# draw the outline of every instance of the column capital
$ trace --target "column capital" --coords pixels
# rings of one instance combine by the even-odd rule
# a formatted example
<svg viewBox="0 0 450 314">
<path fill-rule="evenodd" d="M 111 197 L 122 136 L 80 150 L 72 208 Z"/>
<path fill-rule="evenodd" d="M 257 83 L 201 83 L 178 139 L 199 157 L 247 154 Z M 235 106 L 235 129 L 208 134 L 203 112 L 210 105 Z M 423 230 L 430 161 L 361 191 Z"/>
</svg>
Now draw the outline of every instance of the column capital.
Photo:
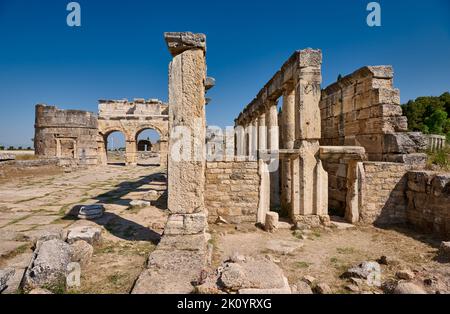
<svg viewBox="0 0 450 314">
<path fill-rule="evenodd" d="M 289 93 L 295 91 L 295 84 L 293 80 L 288 80 L 290 81 L 283 82 L 282 87 L 283 94 Z"/>
<path fill-rule="evenodd" d="M 194 49 L 200 49 L 206 52 L 206 35 L 201 33 L 181 32 L 165 32 L 164 35 L 168 48 L 173 57 L 177 56 L 187 50 Z"/>
</svg>

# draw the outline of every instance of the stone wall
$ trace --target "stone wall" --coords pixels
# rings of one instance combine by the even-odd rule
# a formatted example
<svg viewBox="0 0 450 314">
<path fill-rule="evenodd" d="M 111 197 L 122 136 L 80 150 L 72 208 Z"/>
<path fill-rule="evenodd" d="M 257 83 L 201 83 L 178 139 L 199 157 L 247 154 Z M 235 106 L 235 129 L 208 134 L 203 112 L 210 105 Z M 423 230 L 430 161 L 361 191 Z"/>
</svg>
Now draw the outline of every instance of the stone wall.
<svg viewBox="0 0 450 314">
<path fill-rule="evenodd" d="M 360 210 L 360 220 L 365 223 L 386 224 L 404 223 L 406 219 L 406 211 L 407 203 L 406 199 L 407 173 L 412 166 L 406 164 L 382 162 L 364 162 L 363 164 L 365 173 L 362 186 L 363 204 Z"/>
<path fill-rule="evenodd" d="M 410 171 L 407 176 L 407 195 L 408 203 L 406 217 L 408 223 L 422 231 L 434 233 L 447 238 L 450 236 L 450 173 L 438 173 L 422 171 Z"/>
<path fill-rule="evenodd" d="M 60 166 L 60 161 L 56 158 L 44 158 L 46 159 L 28 160 L 15 160 L 7 161 L 0 163 L 0 179 L 7 178 L 11 176 L 17 177 L 22 174 L 26 174 L 33 171 L 37 170 L 41 173 L 49 173 Z"/>
<path fill-rule="evenodd" d="M 382 161 L 403 162 L 412 157 L 404 154 L 416 153 L 426 148 L 426 139 L 419 133 L 415 132 L 407 133 L 407 118 L 402 115 L 402 110 L 400 106 L 400 95 L 399 90 L 393 87 L 393 71 L 391 66 L 366 66 L 343 78 L 323 90 L 320 103 L 322 127 L 322 134 L 321 145 L 336 146 L 340 145 L 361 146 L 365 148 L 369 161 Z"/>
<path fill-rule="evenodd" d="M 381 161 L 414 164 L 424 164 L 427 156 L 419 152 L 426 149 L 427 143 L 426 138 L 420 132 L 407 132 L 407 118 L 402 113 L 399 90 L 393 87 L 393 71 L 391 66 L 366 66 L 343 78 L 322 90 L 320 105 L 321 113 L 322 137 L 320 143 L 324 146 L 361 146 L 365 149 L 368 161 Z M 346 162 L 333 163 L 327 162 L 323 165 L 329 176 L 329 207 L 339 213 L 345 209 L 347 166 Z"/>
<path fill-rule="evenodd" d="M 214 222 L 220 216 L 231 223 L 250 222 L 256 222 L 259 203 L 259 198 L 260 176 L 258 170 L 258 162 L 254 161 L 212 161 L 207 163 L 206 172 L 205 204 L 208 211 L 208 218 L 209 222 Z"/>
<path fill-rule="evenodd" d="M 96 115 L 89 112 L 77 110 L 62 110 L 53 106 L 41 105 L 36 105 L 35 137 L 34 142 L 35 150 L 35 154 L 40 157 L 52 158 L 54 157 L 59 158 L 63 165 L 65 159 L 68 164 L 75 164 L 93 165 L 97 164 L 97 149 L 98 121 Z"/>
</svg>

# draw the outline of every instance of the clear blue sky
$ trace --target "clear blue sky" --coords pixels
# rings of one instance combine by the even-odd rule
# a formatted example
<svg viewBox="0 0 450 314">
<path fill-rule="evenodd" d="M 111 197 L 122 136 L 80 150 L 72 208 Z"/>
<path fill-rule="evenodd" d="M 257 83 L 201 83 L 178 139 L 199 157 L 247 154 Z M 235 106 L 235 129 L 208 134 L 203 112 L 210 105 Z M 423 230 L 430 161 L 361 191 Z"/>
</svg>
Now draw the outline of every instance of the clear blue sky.
<svg viewBox="0 0 450 314">
<path fill-rule="evenodd" d="M 268 1 L 254 0 L 192 1 L 154 1 L 132 0 L 125 1 L 81 0 L 82 25 L 79 29 L 66 26 L 67 0 L 0 0 L 0 144 L 29 146 L 34 133 L 34 104 L 47 103 L 66 109 L 82 109 L 97 112 L 97 99 L 156 98 L 167 101 L 167 67 L 171 58 L 163 39 L 163 31 L 189 31 L 206 33 L 208 42 L 207 58 L 209 75 L 216 78 L 217 84 L 210 94 L 214 101 L 207 107 L 208 125 L 233 125 L 233 120 L 244 106 L 249 103 L 263 85 L 279 68 L 294 50 L 309 47 L 323 49 L 323 86 L 330 84 L 341 74 L 347 74 L 364 65 L 393 64 L 395 72 L 395 86 L 401 89 L 402 102 L 423 95 L 438 95 L 450 88 L 450 2 L 445 0 L 409 1 L 389 0 L 379 1 L 382 8 L 382 28 L 369 28 L 366 23 L 368 0 Z"/>
</svg>

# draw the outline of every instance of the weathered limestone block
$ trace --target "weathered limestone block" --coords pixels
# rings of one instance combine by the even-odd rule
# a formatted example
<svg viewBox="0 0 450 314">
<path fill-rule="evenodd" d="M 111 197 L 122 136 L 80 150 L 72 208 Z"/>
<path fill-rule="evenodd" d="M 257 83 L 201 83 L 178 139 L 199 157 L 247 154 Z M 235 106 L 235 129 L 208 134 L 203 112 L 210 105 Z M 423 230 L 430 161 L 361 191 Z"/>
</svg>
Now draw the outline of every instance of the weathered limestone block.
<svg viewBox="0 0 450 314">
<path fill-rule="evenodd" d="M 222 270 L 218 279 L 219 286 L 226 291 L 238 292 L 239 294 L 284 293 L 291 293 L 291 291 L 287 280 L 282 271 L 277 265 L 265 258 L 257 259 L 247 257 L 243 260 L 232 262 L 227 262 L 222 266 Z"/>
<path fill-rule="evenodd" d="M 34 258 L 33 259 L 25 274 L 24 281 L 24 290 L 31 290 L 35 288 L 43 287 L 52 288 L 65 287 L 67 272 L 67 265 L 71 262 L 72 252 L 70 245 L 60 240 L 55 239 L 44 242 L 36 249 Z"/>
<path fill-rule="evenodd" d="M 69 229 L 67 237 L 67 241 L 70 245 L 71 244 L 75 243 L 77 241 L 82 240 L 92 245 L 99 243 L 101 240 L 101 232 L 102 232 L 101 228 L 89 226 L 79 226 L 81 227 L 76 227 Z"/>
<path fill-rule="evenodd" d="M 87 266 L 88 266 L 91 260 L 94 250 L 93 246 L 88 243 L 87 242 L 82 240 L 78 240 L 71 244 L 72 252 L 72 262 L 76 262 L 80 264 L 81 268 L 83 269 Z"/>
<path fill-rule="evenodd" d="M 406 133 L 401 133 L 385 134 L 383 143 L 384 145 L 383 153 L 399 153 L 403 154 L 420 152 L 426 149 L 427 145 L 426 139 L 421 132 L 408 132 Z"/>
<path fill-rule="evenodd" d="M 207 224 L 207 219 L 205 213 L 197 213 L 195 214 L 174 214 L 170 215 L 163 233 L 166 235 L 196 234 L 204 232 Z"/>
<path fill-rule="evenodd" d="M 267 214 L 266 212 L 265 225 L 265 230 L 268 232 L 273 232 L 277 230 L 278 226 L 279 217 L 278 213 L 274 212 L 268 212 Z"/>
</svg>

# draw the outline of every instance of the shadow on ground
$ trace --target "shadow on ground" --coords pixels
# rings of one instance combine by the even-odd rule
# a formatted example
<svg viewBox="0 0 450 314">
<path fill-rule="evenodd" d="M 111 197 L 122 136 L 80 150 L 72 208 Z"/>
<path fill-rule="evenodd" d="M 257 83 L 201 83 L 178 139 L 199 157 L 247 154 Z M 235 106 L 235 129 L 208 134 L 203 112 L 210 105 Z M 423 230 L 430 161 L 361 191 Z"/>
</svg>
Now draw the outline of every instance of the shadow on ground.
<svg viewBox="0 0 450 314">
<path fill-rule="evenodd" d="M 151 242 L 155 245 L 159 243 L 161 236 L 160 234 L 133 221 L 124 218 L 109 212 L 105 212 L 102 217 L 90 221 L 94 222 L 103 227 L 113 235 L 124 240 L 135 241 L 146 241 Z M 99 204 L 114 204 L 126 206 L 130 206 L 132 199 L 122 198 L 129 193 L 137 191 L 150 191 L 153 189 L 141 189 L 142 186 L 154 182 L 166 182 L 166 175 L 161 172 L 142 177 L 136 181 L 128 181 L 122 182 L 115 186 L 115 189 L 99 195 L 93 198 Z M 163 210 L 167 208 L 167 190 L 155 201 L 151 202 L 153 206 Z M 75 205 L 61 220 L 79 220 L 77 216 L 80 210 L 83 205 Z"/>
</svg>

